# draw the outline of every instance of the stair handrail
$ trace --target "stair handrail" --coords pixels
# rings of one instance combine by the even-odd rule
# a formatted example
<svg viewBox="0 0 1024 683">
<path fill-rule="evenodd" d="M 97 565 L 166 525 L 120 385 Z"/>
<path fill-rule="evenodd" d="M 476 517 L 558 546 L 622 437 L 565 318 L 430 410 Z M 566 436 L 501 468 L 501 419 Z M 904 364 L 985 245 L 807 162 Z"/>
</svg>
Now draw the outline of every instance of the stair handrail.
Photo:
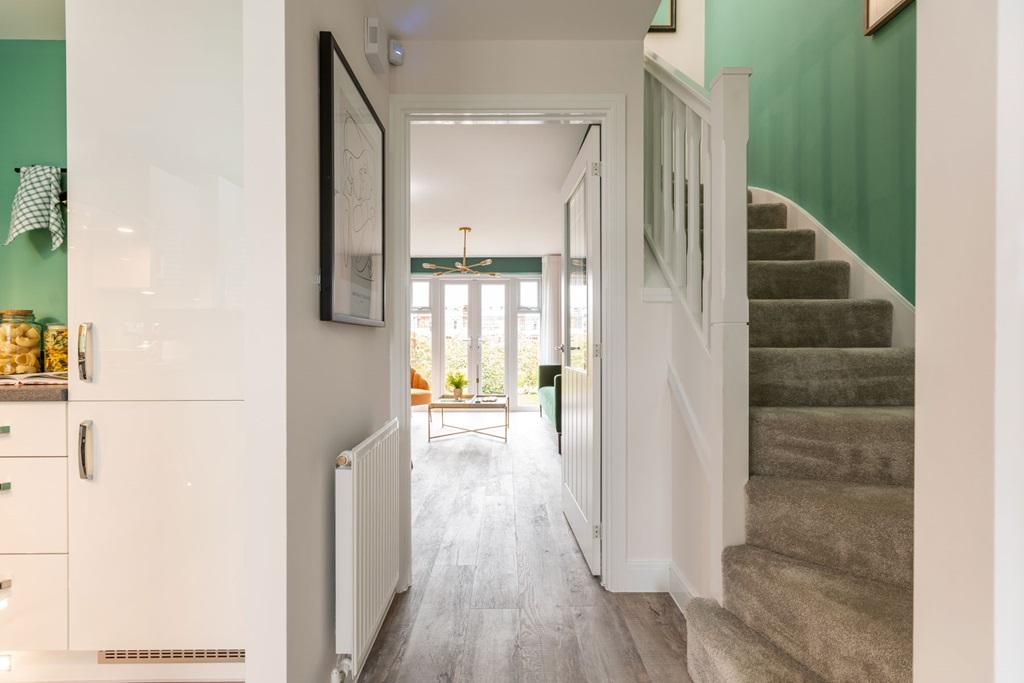
<svg viewBox="0 0 1024 683">
<path fill-rule="evenodd" d="M 650 52 L 645 58 L 645 239 L 673 294 L 671 318 L 684 317 L 691 324 L 671 324 L 669 374 L 691 437 L 686 447 L 694 450 L 707 475 L 710 534 L 707 556 L 710 596 L 722 598 L 721 552 L 726 546 L 744 543 L 744 486 L 748 477 L 749 357 L 747 275 L 747 145 L 749 133 L 749 68 L 722 68 L 708 92 Z"/>
</svg>

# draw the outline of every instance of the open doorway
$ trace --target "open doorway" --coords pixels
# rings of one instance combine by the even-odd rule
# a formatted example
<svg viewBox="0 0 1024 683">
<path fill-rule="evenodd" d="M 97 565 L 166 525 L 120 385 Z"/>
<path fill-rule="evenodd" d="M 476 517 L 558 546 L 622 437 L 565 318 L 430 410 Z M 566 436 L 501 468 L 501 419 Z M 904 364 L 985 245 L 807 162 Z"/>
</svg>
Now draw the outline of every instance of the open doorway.
<svg viewBox="0 0 1024 683">
<path fill-rule="evenodd" d="M 393 333 L 392 402 L 394 413 L 404 416 L 403 443 L 414 466 L 402 497 L 407 517 L 407 573 L 399 583 L 412 588 L 398 597 L 383 628 L 369 669 L 383 675 L 442 664 L 448 654 L 457 662 L 475 629 L 510 631 L 505 641 L 543 677 L 580 665 L 579 644 L 590 647 L 585 634 L 574 633 L 572 604 L 618 611 L 620 603 L 606 591 L 624 571 L 624 414 L 623 374 L 625 315 L 625 153 L 624 100 L 618 96 L 505 98 L 400 96 L 392 99 L 389 276 L 396 322 Z M 576 365 L 601 376 L 589 408 L 609 407 L 605 421 L 599 413 L 574 421 L 577 451 L 592 453 L 586 491 L 564 485 L 585 470 L 564 468 L 574 450 L 565 424 L 561 456 L 555 426 L 541 410 L 547 365 L 553 377 Z M 506 418 L 500 411 L 446 413 L 445 422 L 470 431 L 431 441 L 434 426 L 441 427 L 440 408 L 412 408 L 412 370 L 418 370 L 430 402 L 452 392 L 447 373 L 465 368 L 465 394 L 507 395 L 508 440 L 478 433 Z M 537 193 L 502 203 L 485 197 L 485 188 L 510 186 L 512 179 L 474 185 L 490 173 L 545 183 L 550 215 L 546 246 L 537 247 L 528 230 L 536 221 L 514 216 L 543 205 Z M 467 189 L 468 199 L 455 193 L 424 247 L 418 230 L 429 224 L 424 202 L 433 192 Z M 454 162 L 453 179 L 441 167 L 422 173 L 417 156 L 421 132 L 437 140 L 438 158 Z M 458 152 L 459 136 L 495 137 L 519 136 L 503 154 L 479 138 Z M 567 310 L 572 282 L 592 309 L 583 319 Z M 575 281 L 566 272 L 566 243 L 574 237 L 582 252 L 575 255 Z M 588 205 L 594 207 L 590 229 L 569 232 L 571 213 L 586 218 Z M 586 523 L 573 525 L 566 509 L 574 498 L 589 514 L 579 515 Z M 568 343 L 572 326 L 593 333 L 584 343 Z M 550 138 L 528 155 L 527 133 Z M 494 215 L 512 218 L 500 231 L 489 227 Z M 538 164 L 561 149 L 560 163 Z M 468 214 L 478 198 L 485 215 Z M 557 255 L 557 275 L 544 261 Z M 516 264 L 507 259 L 533 259 L 534 266 Z M 459 273 L 461 267 L 500 275 Z M 475 618 L 496 619 L 496 624 L 474 624 Z M 452 269 L 449 276 L 426 264 Z M 618 321 L 603 330 L 600 320 Z M 585 147 L 593 158 L 579 158 Z"/>
</svg>

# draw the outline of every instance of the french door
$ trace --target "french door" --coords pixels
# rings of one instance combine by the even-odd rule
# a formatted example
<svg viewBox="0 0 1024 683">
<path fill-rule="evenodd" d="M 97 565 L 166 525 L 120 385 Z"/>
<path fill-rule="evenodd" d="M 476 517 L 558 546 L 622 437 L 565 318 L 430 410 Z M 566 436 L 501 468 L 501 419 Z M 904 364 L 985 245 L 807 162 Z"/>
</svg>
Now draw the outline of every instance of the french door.
<svg viewBox="0 0 1024 683">
<path fill-rule="evenodd" d="M 492 395 L 511 393 L 507 390 L 511 384 L 508 342 L 510 336 L 509 295 L 509 282 L 501 280 L 454 280 L 440 282 L 441 288 L 443 319 L 442 384 L 451 373 L 463 373 L 468 380 L 468 393 Z"/>
<path fill-rule="evenodd" d="M 583 555 L 594 575 L 601 574 L 601 545 L 600 372 L 600 205 L 600 127 L 592 125 L 563 185 L 562 194 L 565 209 L 564 330 L 562 384 L 562 508 Z"/>
</svg>

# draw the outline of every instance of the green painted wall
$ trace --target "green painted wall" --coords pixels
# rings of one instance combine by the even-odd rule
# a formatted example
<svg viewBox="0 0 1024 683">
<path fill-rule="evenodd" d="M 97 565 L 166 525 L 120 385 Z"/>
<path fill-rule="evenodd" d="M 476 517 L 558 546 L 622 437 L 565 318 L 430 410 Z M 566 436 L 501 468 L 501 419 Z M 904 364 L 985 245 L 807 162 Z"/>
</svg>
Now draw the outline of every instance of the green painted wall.
<svg viewBox="0 0 1024 683">
<path fill-rule="evenodd" d="M 510 274 L 540 274 L 542 270 L 542 259 L 538 257 L 494 257 L 492 264 L 482 270 Z M 411 258 L 411 272 L 415 274 L 424 273 L 433 273 L 437 271 L 423 269 L 422 264 L 425 262 L 446 265 L 451 265 L 457 261 L 461 261 L 461 257 L 452 256 L 448 257 Z M 484 257 L 471 257 L 468 262 L 473 263 L 481 261 Z"/>
<path fill-rule="evenodd" d="M 7 240 L 11 204 L 18 185 L 18 176 L 13 171 L 13 167 L 30 164 L 66 165 L 66 104 L 65 43 L 61 41 L 36 41 L 0 40 L 0 245 Z M 67 321 L 67 261 L 66 244 L 52 253 L 48 231 L 38 230 L 18 237 L 8 247 L 0 246 L 0 309 L 13 308 L 29 308 L 34 310 L 38 319 Z"/>
<path fill-rule="evenodd" d="M 706 0 L 706 85 L 710 87 L 714 75 L 724 66 L 752 66 L 749 160 L 749 184 L 777 191 L 803 206 L 910 301 L 914 301 L 915 261 L 915 177 L 916 17 L 913 3 L 871 37 L 863 36 L 863 0 Z"/>
</svg>

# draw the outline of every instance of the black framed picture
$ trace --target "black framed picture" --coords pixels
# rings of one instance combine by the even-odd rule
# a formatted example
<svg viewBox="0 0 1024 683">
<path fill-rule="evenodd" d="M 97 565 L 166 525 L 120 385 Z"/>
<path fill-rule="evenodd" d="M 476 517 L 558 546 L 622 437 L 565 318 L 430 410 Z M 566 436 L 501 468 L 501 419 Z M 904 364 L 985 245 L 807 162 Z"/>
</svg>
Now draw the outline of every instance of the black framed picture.
<svg viewBox="0 0 1024 683">
<path fill-rule="evenodd" d="M 384 195 L 385 129 L 331 32 L 321 32 L 319 40 L 320 154 L 320 320 L 376 326 L 383 326 L 385 321 L 384 250 Z"/>
<path fill-rule="evenodd" d="M 661 0 L 649 29 L 648 32 L 676 32 L 676 0 Z"/>
</svg>

